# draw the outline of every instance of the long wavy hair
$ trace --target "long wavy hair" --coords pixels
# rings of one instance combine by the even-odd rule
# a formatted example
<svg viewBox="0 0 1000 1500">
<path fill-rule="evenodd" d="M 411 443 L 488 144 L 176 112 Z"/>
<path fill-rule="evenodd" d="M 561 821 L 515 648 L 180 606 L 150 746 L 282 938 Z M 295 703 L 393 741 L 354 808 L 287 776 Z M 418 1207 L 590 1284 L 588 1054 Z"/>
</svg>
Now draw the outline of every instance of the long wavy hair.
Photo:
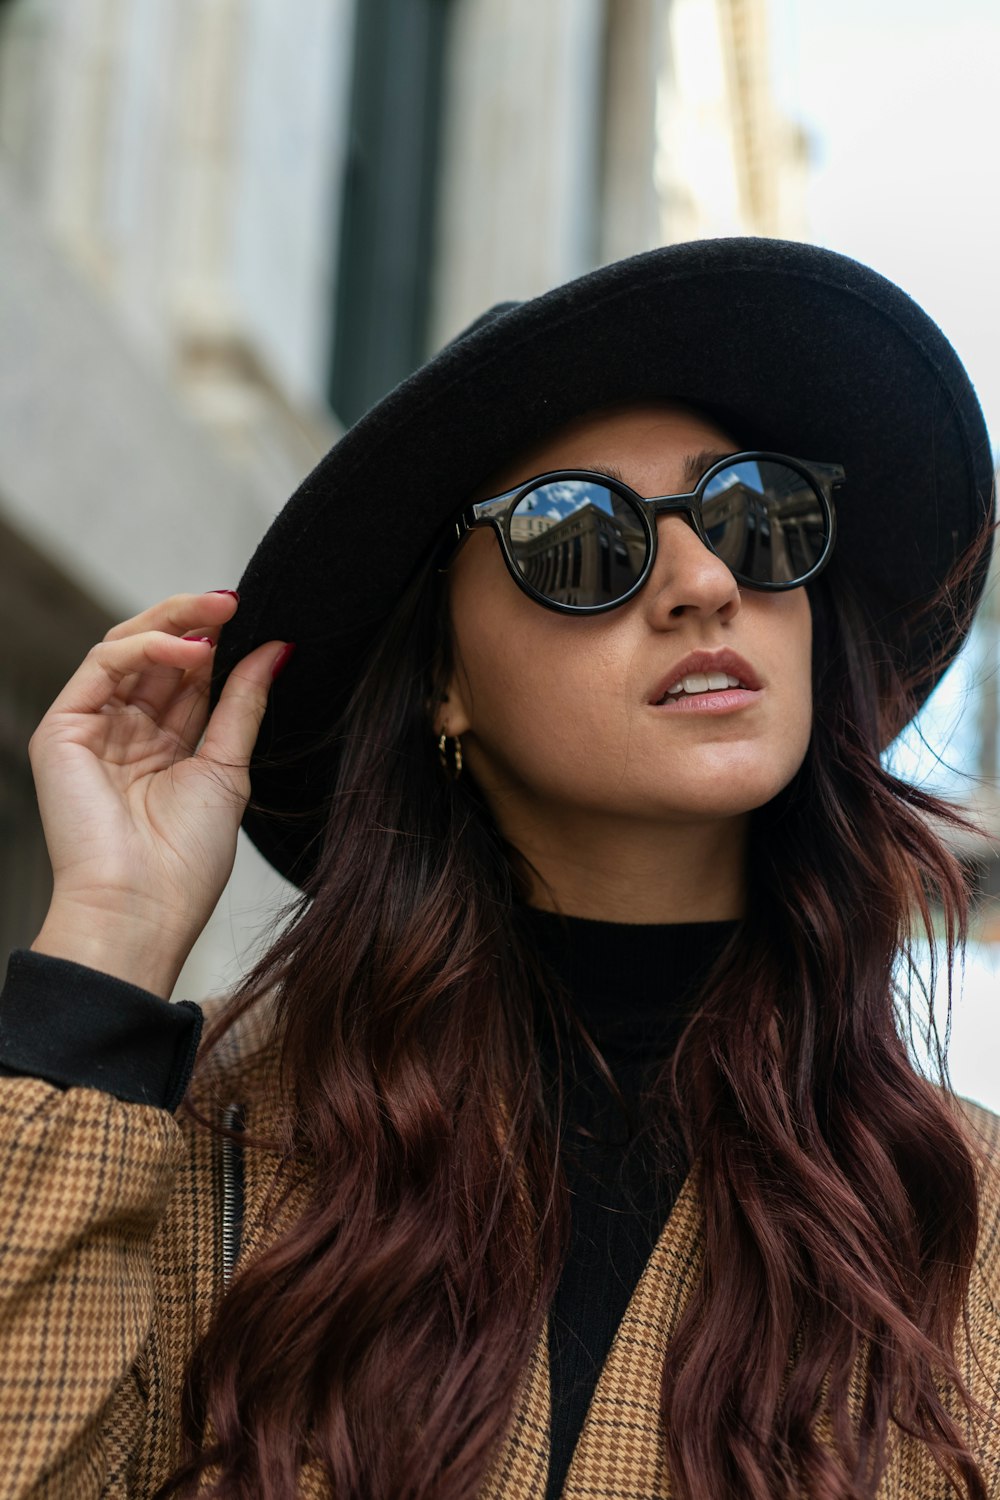
<svg viewBox="0 0 1000 1500">
<path fill-rule="evenodd" d="M 309 1180 L 309 1207 L 235 1279 L 194 1355 L 184 1396 L 185 1461 L 160 1495 L 192 1494 L 200 1477 L 216 1500 L 292 1500 L 302 1464 L 315 1463 L 338 1500 L 474 1500 L 505 1431 L 565 1257 L 568 1198 L 559 1162 L 558 1105 L 542 1086 L 535 1028 L 545 984 L 517 930 L 525 875 L 468 775 L 454 782 L 439 767 L 430 718 L 451 669 L 445 588 L 429 566 L 413 582 L 383 631 L 336 734 L 339 769 L 316 874 L 285 929 L 234 996 L 212 1040 L 271 993 L 279 1085 L 289 1105 L 281 1146 L 284 1181 Z M 927 821 L 957 822 L 953 810 L 883 769 L 879 752 L 910 713 L 916 683 L 902 681 L 889 652 L 833 568 L 813 590 L 815 719 L 807 757 L 791 785 L 753 817 L 746 916 L 710 975 L 657 1092 L 665 1128 L 679 1124 L 699 1172 L 705 1217 L 704 1272 L 663 1361 L 662 1415 L 674 1492 L 685 1500 L 862 1500 L 875 1494 L 893 1428 L 923 1443 L 967 1500 L 987 1500 L 985 1480 L 940 1392 L 949 1386 L 969 1408 L 955 1350 L 978 1235 L 977 1170 L 946 1090 L 924 1079 L 911 1063 L 899 957 L 911 941 L 943 927 L 948 963 L 964 938 L 967 896 L 960 866 Z M 542 1025 L 561 1023 L 551 994 Z"/>
</svg>

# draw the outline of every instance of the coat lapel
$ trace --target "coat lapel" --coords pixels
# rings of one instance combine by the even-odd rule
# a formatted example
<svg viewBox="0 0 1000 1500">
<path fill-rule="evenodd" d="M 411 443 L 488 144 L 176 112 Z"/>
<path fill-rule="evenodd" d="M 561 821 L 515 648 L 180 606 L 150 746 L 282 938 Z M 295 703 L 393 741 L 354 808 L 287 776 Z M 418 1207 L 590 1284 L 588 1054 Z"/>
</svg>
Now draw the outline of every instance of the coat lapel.
<svg viewBox="0 0 1000 1500">
<path fill-rule="evenodd" d="M 543 1328 L 522 1381 L 511 1424 L 480 1492 L 480 1500 L 544 1500 L 550 1453 L 550 1423 L 551 1419 L 547 1324 Z"/>
<path fill-rule="evenodd" d="M 563 1492 L 563 1500 L 632 1500 L 671 1496 L 659 1412 L 659 1389 L 663 1354 L 700 1272 L 702 1252 L 702 1218 L 696 1170 L 689 1174 L 632 1296 L 597 1385 L 573 1457 Z M 544 1500 L 549 1461 L 551 1416 L 548 1353 L 548 1327 L 544 1327 L 524 1378 L 510 1427 L 481 1493 L 481 1500 Z"/>
<path fill-rule="evenodd" d="M 605 1500 L 635 1500 L 639 1497 L 669 1497 L 671 1493 L 659 1407 L 660 1380 L 664 1354 L 700 1272 L 702 1256 L 702 1216 L 696 1169 L 689 1174 L 633 1294 L 600 1377 L 574 1453 L 563 1492 L 564 1500 L 586 1500 L 598 1494 Z"/>
</svg>

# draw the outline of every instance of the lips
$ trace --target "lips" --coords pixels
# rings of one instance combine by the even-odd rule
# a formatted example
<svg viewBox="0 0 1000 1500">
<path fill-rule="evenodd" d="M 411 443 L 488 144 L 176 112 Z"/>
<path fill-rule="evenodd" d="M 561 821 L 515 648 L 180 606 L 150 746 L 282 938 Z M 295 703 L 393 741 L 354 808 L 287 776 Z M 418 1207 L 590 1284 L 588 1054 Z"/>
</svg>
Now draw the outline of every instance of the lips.
<svg viewBox="0 0 1000 1500">
<path fill-rule="evenodd" d="M 652 706 L 658 706 L 672 699 L 731 688 L 755 692 L 760 690 L 761 682 L 753 667 L 743 658 L 728 648 L 715 651 L 697 651 L 690 653 L 675 664 L 654 689 L 648 700 Z"/>
</svg>

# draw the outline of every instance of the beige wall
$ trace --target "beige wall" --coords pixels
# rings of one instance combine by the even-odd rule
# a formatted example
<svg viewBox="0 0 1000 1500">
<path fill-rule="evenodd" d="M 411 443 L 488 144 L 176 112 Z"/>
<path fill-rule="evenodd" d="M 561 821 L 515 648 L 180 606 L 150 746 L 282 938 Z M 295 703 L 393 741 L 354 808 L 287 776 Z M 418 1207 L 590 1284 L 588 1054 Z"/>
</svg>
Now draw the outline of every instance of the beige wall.
<svg viewBox="0 0 1000 1500">
<path fill-rule="evenodd" d="M 724 234 L 804 235 L 806 153 L 803 138 L 775 109 L 771 79 L 768 0 L 554 0 L 542 7 L 529 0 L 466 0 L 454 9 L 455 23 L 447 69 L 448 113 L 445 126 L 443 190 L 435 271 L 431 345 L 443 343 L 494 302 L 529 297 L 594 266 L 665 242 Z"/>
<path fill-rule="evenodd" d="M 779 113 L 774 98 L 770 69 L 769 13 L 766 0 L 674 0 L 669 4 L 657 114 L 656 178 L 661 200 L 661 238 L 667 241 L 735 234 L 774 235 L 787 238 L 806 238 L 805 193 L 808 156 L 804 134 Z"/>
<path fill-rule="evenodd" d="M 447 112 L 444 129 L 442 195 L 435 269 L 432 346 L 438 346 L 496 301 L 523 298 L 586 271 L 595 260 L 601 126 L 601 52 L 603 36 L 603 5 L 593 0 L 469 0 L 453 8 L 453 26 L 446 73 Z"/>
<path fill-rule="evenodd" d="M 62 683 L 108 626 L 167 593 L 233 585 L 277 505 L 275 497 L 228 461 L 159 373 L 125 340 L 113 312 L 94 297 L 86 280 L 66 261 L 20 196 L 11 191 L 0 165 L 0 510 L 0 836 L 5 846 L 0 859 L 0 935 L 8 946 L 31 941 L 45 894 L 26 757 L 29 734 Z M 179 991 L 197 995 L 215 987 L 235 962 L 234 930 L 246 936 L 246 909 L 258 910 L 263 894 L 281 888 L 245 840 L 234 880 L 181 981 Z"/>
<path fill-rule="evenodd" d="M 0 11 L 0 154 L 10 185 L 101 304 L 112 310 L 125 340 L 171 383 L 173 395 L 213 432 L 216 443 L 255 478 L 286 493 L 337 433 L 323 405 L 329 301 L 346 127 L 347 82 L 354 0 L 295 0 L 296 26 L 288 27 L 268 0 L 10 0 Z"/>
</svg>

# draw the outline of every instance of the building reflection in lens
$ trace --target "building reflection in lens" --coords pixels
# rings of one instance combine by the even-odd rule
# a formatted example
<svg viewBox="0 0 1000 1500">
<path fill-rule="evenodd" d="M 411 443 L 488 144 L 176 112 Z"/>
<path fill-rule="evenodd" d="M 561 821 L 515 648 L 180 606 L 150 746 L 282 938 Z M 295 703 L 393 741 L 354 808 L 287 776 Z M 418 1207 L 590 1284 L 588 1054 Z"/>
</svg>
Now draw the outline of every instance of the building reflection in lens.
<svg viewBox="0 0 1000 1500">
<path fill-rule="evenodd" d="M 788 583 L 810 572 L 821 555 L 826 537 L 826 525 L 820 500 L 808 480 L 787 465 L 766 461 L 754 461 L 734 465 L 717 475 L 706 488 L 702 516 L 710 542 L 720 557 L 737 573 L 760 582 Z"/>
<path fill-rule="evenodd" d="M 629 502 L 610 489 L 583 480 L 561 480 L 532 491 L 520 501 L 510 520 L 511 551 L 524 578 L 540 593 L 558 603 L 593 606 L 622 597 L 640 576 L 647 554 L 646 532 Z M 809 481 L 788 465 L 755 459 L 730 466 L 715 476 L 704 491 L 702 517 L 711 546 L 735 573 L 758 582 L 788 583 L 809 573 L 819 560 L 826 540 L 826 522 L 820 500 Z"/>
<path fill-rule="evenodd" d="M 646 556 L 646 537 L 640 520 L 627 503 L 606 488 L 582 481 L 561 481 L 531 493 L 517 507 L 509 523 L 512 550 L 523 576 L 539 593 L 562 604 L 584 606 L 605 603 L 626 593 L 640 575 Z"/>
</svg>

